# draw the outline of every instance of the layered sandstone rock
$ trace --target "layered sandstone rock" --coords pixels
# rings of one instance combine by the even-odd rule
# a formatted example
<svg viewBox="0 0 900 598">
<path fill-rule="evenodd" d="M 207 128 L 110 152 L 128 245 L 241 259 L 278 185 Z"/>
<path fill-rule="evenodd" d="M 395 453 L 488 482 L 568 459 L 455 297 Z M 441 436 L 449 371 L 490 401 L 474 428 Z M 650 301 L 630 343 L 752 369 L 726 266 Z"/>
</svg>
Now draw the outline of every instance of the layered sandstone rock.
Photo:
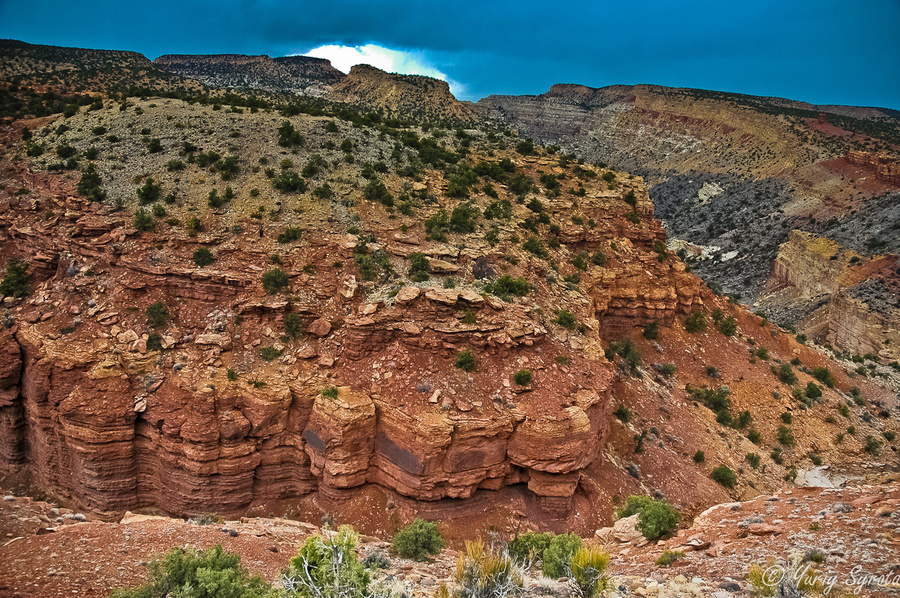
<svg viewBox="0 0 900 598">
<path fill-rule="evenodd" d="M 783 244 L 773 265 L 766 295 L 761 298 L 760 305 L 794 305 L 799 315 L 799 331 L 820 342 L 826 342 L 841 350 L 859 354 L 876 354 L 892 360 L 899 356 L 900 328 L 900 285 L 899 258 L 893 254 L 866 259 L 852 251 L 844 249 L 830 239 L 795 230 L 787 243 Z"/>
</svg>

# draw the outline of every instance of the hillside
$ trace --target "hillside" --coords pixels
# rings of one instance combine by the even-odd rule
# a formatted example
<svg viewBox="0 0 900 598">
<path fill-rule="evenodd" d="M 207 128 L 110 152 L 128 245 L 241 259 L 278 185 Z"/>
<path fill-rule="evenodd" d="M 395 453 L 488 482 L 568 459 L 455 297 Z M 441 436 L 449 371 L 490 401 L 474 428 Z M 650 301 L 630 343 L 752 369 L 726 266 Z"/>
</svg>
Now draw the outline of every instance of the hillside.
<svg viewBox="0 0 900 598">
<path fill-rule="evenodd" d="M 331 86 L 341 80 L 345 75 L 333 67 L 328 60 L 301 56 L 276 57 L 224 54 L 220 55 L 164 55 L 154 60 L 153 64 L 162 70 L 197 80 L 210 87 L 267 91 L 278 94 L 296 94 L 320 97 L 326 95 Z"/>
<path fill-rule="evenodd" d="M 0 40 L 0 84 L 26 88 L 39 93 L 50 92 L 65 95 L 84 93 L 111 93 L 140 89 L 161 92 L 200 92 L 204 88 L 200 84 L 156 68 L 147 58 L 137 52 L 75 48 L 31 44 L 14 40 Z"/>
<path fill-rule="evenodd" d="M 367 65 L 357 65 L 352 67 L 347 77 L 334 85 L 329 97 L 337 101 L 377 110 L 394 117 L 411 118 L 421 121 L 460 123 L 473 124 L 476 120 L 475 113 L 469 105 L 458 101 L 451 93 L 447 82 L 423 76 L 387 73 Z"/>
<path fill-rule="evenodd" d="M 521 516 L 538 526 L 589 532 L 608 521 L 617 496 L 658 491 L 689 514 L 721 500 L 776 489 L 821 462 L 848 476 L 897 466 L 892 448 L 870 455 L 866 441 L 894 428 L 897 390 L 876 378 L 863 377 L 707 289 L 662 242 L 665 238 L 640 178 L 568 160 L 512 138 L 472 131 L 370 128 L 327 117 L 223 109 L 171 99 L 146 99 L 123 111 L 116 105 L 49 122 L 17 122 L 3 131 L 15 144 L 4 163 L 3 257 L 29 263 L 29 293 L 22 301 L 7 297 L 2 444 L 7 477 L 103 513 L 150 507 L 174 514 L 267 512 L 332 513 L 367 530 L 385 532 L 415 513 L 446 520 L 451 535 L 483 526 L 513 529 Z M 731 491 L 708 477 L 718 463 L 742 473 Z M 746 467 L 744 454 L 776 450 L 760 469 Z M 780 442 L 783 413 L 792 413 L 793 441 Z M 705 314 L 704 330 L 685 331 L 688 314 Z M 815 368 L 828 367 L 833 389 L 810 377 Z M 641 334 L 651 324 L 660 326 L 655 341 Z M 56 162 L 74 148 L 75 165 Z M 18 141 L 26 123 L 33 132 L 30 141 Z M 40 145 L 45 153 L 29 158 L 28 149 Z M 890 367 L 872 365 L 890 381 Z"/>
</svg>

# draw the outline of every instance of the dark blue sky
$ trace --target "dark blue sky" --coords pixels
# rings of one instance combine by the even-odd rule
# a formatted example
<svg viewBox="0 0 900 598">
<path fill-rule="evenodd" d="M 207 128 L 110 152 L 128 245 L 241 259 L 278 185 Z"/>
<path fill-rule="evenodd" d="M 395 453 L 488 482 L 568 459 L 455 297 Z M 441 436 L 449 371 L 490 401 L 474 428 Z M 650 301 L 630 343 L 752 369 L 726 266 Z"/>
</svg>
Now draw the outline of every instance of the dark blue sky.
<svg viewBox="0 0 900 598">
<path fill-rule="evenodd" d="M 421 59 L 460 85 L 467 100 L 493 93 L 532 94 L 545 92 L 554 82 L 579 83 L 591 86 L 644 83 L 779 96 L 816 103 L 880 106 L 900 109 L 900 0 L 795 0 L 729 2 L 725 0 L 581 2 L 461 0 L 443 3 L 408 0 L 335 0 L 316 2 L 297 0 L 174 1 L 108 0 L 0 0 L 0 37 L 45 44 L 134 50 L 153 58 L 166 53 L 241 53 L 279 55 L 306 52 L 322 44 L 361 45 L 371 43 L 398 50 L 418 52 Z"/>
</svg>

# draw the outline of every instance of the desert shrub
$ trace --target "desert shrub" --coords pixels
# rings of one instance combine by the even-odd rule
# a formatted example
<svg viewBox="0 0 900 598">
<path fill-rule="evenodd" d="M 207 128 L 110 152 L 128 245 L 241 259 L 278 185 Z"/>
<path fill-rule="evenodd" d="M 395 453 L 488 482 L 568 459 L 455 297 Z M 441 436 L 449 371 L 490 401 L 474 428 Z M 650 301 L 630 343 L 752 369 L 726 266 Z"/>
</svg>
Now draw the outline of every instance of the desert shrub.
<svg viewBox="0 0 900 598">
<path fill-rule="evenodd" d="M 424 223 L 425 228 L 428 238 L 438 241 L 442 241 L 446 240 L 446 235 L 449 230 L 449 216 L 445 210 L 440 210 L 435 214 L 427 219 Z"/>
<path fill-rule="evenodd" d="M 571 312 L 564 309 L 556 311 L 556 318 L 552 321 L 556 324 L 570 330 L 574 330 L 577 324 L 575 315 Z"/>
<path fill-rule="evenodd" d="M 616 512 L 619 518 L 628 517 L 638 513 L 638 521 L 636 528 L 647 540 L 654 541 L 668 535 L 676 529 L 680 516 L 677 510 L 670 504 L 662 500 L 657 500 L 648 496 L 632 495 L 627 498 L 625 505 Z"/>
<path fill-rule="evenodd" d="M 236 381 L 238 376 L 237 377 L 237 372 L 233 368 L 229 368 L 226 372 L 226 378 L 230 381 Z"/>
<path fill-rule="evenodd" d="M 197 249 L 194 253 L 192 258 L 194 262 L 198 267 L 202 267 L 210 265 L 216 261 L 214 257 L 208 248 L 202 247 Z"/>
<path fill-rule="evenodd" d="M 529 563 L 542 560 L 544 552 L 549 546 L 554 534 L 549 532 L 543 533 L 539 533 L 528 531 L 516 537 L 508 543 L 507 549 L 510 556 L 520 562 L 525 563 Z"/>
<path fill-rule="evenodd" d="M 559 578 L 567 575 L 572 559 L 582 545 L 582 539 L 574 533 L 555 535 L 544 552 L 542 560 L 542 571 L 545 576 L 551 578 Z"/>
<path fill-rule="evenodd" d="M 307 185 L 303 178 L 301 178 L 299 174 L 294 171 L 288 170 L 284 170 L 272 178 L 271 184 L 274 189 L 287 193 L 304 193 L 307 189 Z"/>
<path fill-rule="evenodd" d="M 333 386 L 323 388 L 320 392 L 321 395 L 328 398 L 335 399 L 338 397 L 338 389 Z"/>
<path fill-rule="evenodd" d="M 693 458 L 694 462 L 699 464 L 705 462 L 705 452 L 701 450 L 697 450 L 694 455 Z"/>
<path fill-rule="evenodd" d="M 625 340 L 611 342 L 609 347 L 605 351 L 605 357 L 610 361 L 614 361 L 616 355 L 622 357 L 631 374 L 637 374 L 642 361 L 642 357 L 631 339 L 623 339 Z"/>
<path fill-rule="evenodd" d="M 760 462 L 761 458 L 759 454 L 755 453 L 748 453 L 745 457 L 748 462 L 754 469 L 758 469 Z"/>
<path fill-rule="evenodd" d="M 458 352 L 454 366 L 467 372 L 475 371 L 474 370 L 477 364 L 475 357 L 470 350 L 465 349 Z"/>
<path fill-rule="evenodd" d="M 474 204 L 468 203 L 458 205 L 454 208 L 451 214 L 449 224 L 452 231 L 460 233 L 469 233 L 474 232 L 476 225 L 476 219 L 480 213 L 478 208 Z"/>
<path fill-rule="evenodd" d="M 510 201 L 505 199 L 503 200 L 497 200 L 490 202 L 483 212 L 484 219 L 498 219 L 509 220 L 512 216 L 512 205 Z"/>
<path fill-rule="evenodd" d="M 736 485 L 737 479 L 735 473 L 726 465 L 722 464 L 713 469 L 711 473 L 711 478 L 721 485 L 727 488 L 732 488 Z"/>
<path fill-rule="evenodd" d="M 102 201 L 106 196 L 101 186 L 102 180 L 100 176 L 96 171 L 94 164 L 90 163 L 86 168 L 81 171 L 81 177 L 77 186 L 77 192 L 81 195 L 93 201 Z"/>
<path fill-rule="evenodd" d="M 369 595 L 369 575 L 367 570 L 357 559 L 356 550 L 359 540 L 358 536 L 349 526 L 341 526 L 337 534 L 332 537 L 316 535 L 309 537 L 297 555 L 291 559 L 288 570 L 284 575 L 283 586 L 292 589 L 288 591 L 287 596 L 301 596 L 305 598 L 361 598 Z"/>
<path fill-rule="evenodd" d="M 830 371 L 827 367 L 822 366 L 814 369 L 812 373 L 813 377 L 815 378 L 830 388 L 834 388 L 835 381 Z"/>
<path fill-rule="evenodd" d="M 729 337 L 735 335 L 737 328 L 737 324 L 736 320 L 733 316 L 729 316 L 726 318 L 722 319 L 717 323 L 717 327 L 720 332 L 724 335 Z"/>
<path fill-rule="evenodd" d="M 614 414 L 618 419 L 624 423 L 628 423 L 631 418 L 631 411 L 624 404 L 620 404 L 614 412 Z"/>
<path fill-rule="evenodd" d="M 117 590 L 112 593 L 112 598 L 161 598 L 179 596 L 194 598 L 264 598 L 272 596 L 272 587 L 259 576 L 251 576 L 240 564 L 240 555 L 224 551 L 219 544 L 205 551 L 199 551 L 193 548 L 173 548 L 162 557 L 152 560 L 149 565 L 149 581 L 142 586 L 127 590 Z"/>
<path fill-rule="evenodd" d="M 430 269 L 429 262 L 424 253 L 418 252 L 412 252 L 408 257 L 410 264 L 408 275 L 410 279 L 417 282 L 421 282 L 427 280 L 430 275 Z"/>
<path fill-rule="evenodd" d="M 141 204 L 148 204 L 156 202 L 161 196 L 161 185 L 154 183 L 153 179 L 148 177 L 143 185 L 135 190 Z"/>
<path fill-rule="evenodd" d="M 580 591 L 581 598 L 595 598 L 601 591 L 605 590 L 610 586 L 609 577 L 605 572 L 608 567 L 610 560 L 609 554 L 593 546 L 582 546 L 572 557 L 569 569 L 571 577 Z"/>
<path fill-rule="evenodd" d="M 149 334 L 146 342 L 146 346 L 148 350 L 153 351 L 158 351 L 162 349 L 162 338 L 160 334 L 156 333 Z"/>
<path fill-rule="evenodd" d="M 868 453 L 873 454 L 877 454 L 880 449 L 883 443 L 873 436 L 869 435 L 865 439 L 865 445 L 864 450 Z"/>
<path fill-rule="evenodd" d="M 268 362 L 270 362 L 280 357 L 283 351 L 271 346 L 261 347 L 259 354 L 262 359 Z"/>
<path fill-rule="evenodd" d="M 289 286 L 289 280 L 287 274 L 279 268 L 273 268 L 262 275 L 262 283 L 265 290 L 268 294 L 276 294 L 285 288 Z"/>
<path fill-rule="evenodd" d="M 660 369 L 660 373 L 667 377 L 670 377 L 674 375 L 677 369 L 676 364 L 672 363 L 664 364 Z"/>
<path fill-rule="evenodd" d="M 145 313 L 147 320 L 147 325 L 155 328 L 163 326 L 167 323 L 170 317 L 170 313 L 167 306 L 161 302 L 156 302 L 147 307 Z"/>
<path fill-rule="evenodd" d="M 136 229 L 140 231 L 149 231 L 155 228 L 156 222 L 151 213 L 148 213 L 144 208 L 140 208 L 134 212 L 133 224 Z"/>
<path fill-rule="evenodd" d="M 678 560 L 684 556 L 684 552 L 678 551 L 664 550 L 660 557 L 654 563 L 659 567 L 669 567 L 675 563 Z"/>
<path fill-rule="evenodd" d="M 424 561 L 431 555 L 437 555 L 444 547 L 444 542 L 435 523 L 416 518 L 413 522 L 398 532 L 394 537 L 392 543 L 393 550 L 402 557 L 419 561 Z"/>
<path fill-rule="evenodd" d="M 278 235 L 277 240 L 278 243 L 283 244 L 292 242 L 300 240 L 302 233 L 302 229 L 298 227 L 287 227 L 283 232 Z"/>
<path fill-rule="evenodd" d="M 795 439 L 793 434 L 790 428 L 785 425 L 779 425 L 777 432 L 777 438 L 779 442 L 783 445 L 788 446 L 795 446 Z"/>
<path fill-rule="evenodd" d="M 466 541 L 465 550 L 458 558 L 454 579 L 458 587 L 457 594 L 458 598 L 505 598 L 519 594 L 523 591 L 524 569 L 507 554 L 502 553 L 492 548 L 488 549 L 481 540 Z"/>
<path fill-rule="evenodd" d="M 792 369 L 791 365 L 788 363 L 782 363 L 777 370 L 777 374 L 780 381 L 791 386 L 797 382 L 797 378 Z"/>
<path fill-rule="evenodd" d="M 530 384 L 532 380 L 532 372 L 527 369 L 521 369 L 515 373 L 514 378 L 516 384 L 522 386 L 526 386 Z"/>
<path fill-rule="evenodd" d="M 769 358 L 769 353 L 767 348 L 763 347 L 758 347 L 754 353 L 755 356 L 764 361 L 767 361 Z"/>
<path fill-rule="evenodd" d="M 26 262 L 16 259 L 12 259 L 8 264 L 6 272 L 3 279 L 0 283 L 0 295 L 12 297 L 20 297 L 25 296 L 28 292 L 28 276 L 27 271 L 29 266 Z"/>
<path fill-rule="evenodd" d="M 809 381 L 806 387 L 805 393 L 808 398 L 814 400 L 822 397 L 822 389 L 817 385 L 813 381 Z"/>
<path fill-rule="evenodd" d="M 659 326 L 659 320 L 653 320 L 644 327 L 643 334 L 644 337 L 649 340 L 655 340 L 658 338 Z"/>
<path fill-rule="evenodd" d="M 362 561 L 363 566 L 368 569 L 386 569 L 390 567 L 391 561 L 387 553 L 382 550 L 377 549 L 370 551 Z"/>
<path fill-rule="evenodd" d="M 747 432 L 747 438 L 753 443 L 759 445 L 761 441 L 761 437 L 759 431 L 752 429 Z"/>
<path fill-rule="evenodd" d="M 485 285 L 485 291 L 494 295 L 506 301 L 511 296 L 526 296 L 532 288 L 529 283 L 524 277 L 514 278 L 506 274 Z"/>
<path fill-rule="evenodd" d="M 285 120 L 279 128 L 278 131 L 278 145 L 282 147 L 292 147 L 302 145 L 304 142 L 304 138 L 299 132 L 295 130 L 293 126 L 289 121 Z"/>
<path fill-rule="evenodd" d="M 299 338 L 303 333 L 303 324 L 302 319 L 298 313 L 290 312 L 284 315 L 284 329 L 285 335 L 291 338 Z"/>
<path fill-rule="evenodd" d="M 706 328 L 706 317 L 703 311 L 697 310 L 693 312 L 685 319 L 684 324 L 685 330 L 690 333 L 698 333 L 704 331 Z"/>
</svg>

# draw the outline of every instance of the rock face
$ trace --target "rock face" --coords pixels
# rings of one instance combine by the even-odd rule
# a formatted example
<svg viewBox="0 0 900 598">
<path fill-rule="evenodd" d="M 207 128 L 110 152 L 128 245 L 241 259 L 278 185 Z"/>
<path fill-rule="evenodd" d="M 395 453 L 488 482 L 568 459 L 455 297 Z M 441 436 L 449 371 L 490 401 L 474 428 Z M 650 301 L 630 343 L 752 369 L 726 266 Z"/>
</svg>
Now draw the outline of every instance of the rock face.
<svg viewBox="0 0 900 598">
<path fill-rule="evenodd" d="M 878 178 L 894 184 L 900 184 L 900 161 L 898 158 L 884 154 L 868 152 L 856 150 L 853 150 L 847 153 L 847 159 L 850 163 L 860 165 L 873 170 Z"/>
<path fill-rule="evenodd" d="M 394 116 L 407 116 L 435 121 L 473 122 L 477 119 L 472 108 L 458 101 L 451 93 L 447 82 L 419 75 L 404 75 L 387 73 L 369 65 L 355 65 L 344 79 L 332 87 L 329 98 L 338 101 L 373 109 L 377 109 Z"/>
<path fill-rule="evenodd" d="M 164 55 L 156 59 L 153 64 L 162 70 L 198 80 L 213 87 L 262 90 L 278 93 L 287 93 L 314 96 L 324 96 L 332 86 L 346 76 L 333 67 L 329 60 L 302 56 L 270 57 L 265 55 L 253 56 L 230 54 L 215 55 Z"/>
<path fill-rule="evenodd" d="M 761 305 L 795 306 L 799 324 L 798 329 L 812 339 L 829 343 L 839 349 L 861 355 L 876 354 L 891 360 L 900 356 L 900 310 L 897 306 L 900 299 L 900 257 L 891 254 L 866 260 L 853 251 L 842 249 L 835 241 L 800 231 L 792 231 L 789 241 L 781 246 L 778 256 L 773 265 L 767 293 L 760 300 Z"/>
</svg>

